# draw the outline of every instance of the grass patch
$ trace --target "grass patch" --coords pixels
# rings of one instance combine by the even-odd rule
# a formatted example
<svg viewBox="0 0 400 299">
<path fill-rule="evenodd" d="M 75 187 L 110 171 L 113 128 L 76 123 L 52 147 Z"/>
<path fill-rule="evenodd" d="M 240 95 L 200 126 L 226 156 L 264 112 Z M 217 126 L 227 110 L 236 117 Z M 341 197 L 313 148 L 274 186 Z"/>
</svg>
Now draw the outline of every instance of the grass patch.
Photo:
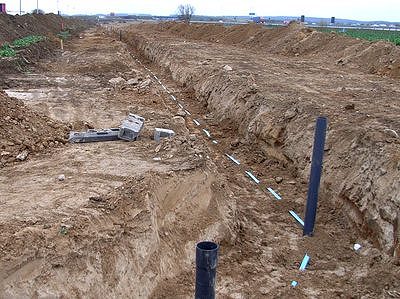
<svg viewBox="0 0 400 299">
<path fill-rule="evenodd" d="M 400 31 L 377 30 L 369 29 L 351 29 L 329 28 L 323 28 L 319 27 L 314 29 L 324 32 L 336 32 L 336 33 L 348 36 L 355 38 L 366 39 L 364 40 L 374 41 L 383 40 L 391 42 L 399 46 L 400 44 Z"/>
<path fill-rule="evenodd" d="M 20 49 L 25 48 L 31 46 L 31 45 L 45 40 L 47 38 L 43 36 L 31 35 L 20 39 L 14 40 L 11 44 L 7 43 L 0 47 L 0 57 L 13 57 L 17 55 L 16 49 Z"/>
</svg>

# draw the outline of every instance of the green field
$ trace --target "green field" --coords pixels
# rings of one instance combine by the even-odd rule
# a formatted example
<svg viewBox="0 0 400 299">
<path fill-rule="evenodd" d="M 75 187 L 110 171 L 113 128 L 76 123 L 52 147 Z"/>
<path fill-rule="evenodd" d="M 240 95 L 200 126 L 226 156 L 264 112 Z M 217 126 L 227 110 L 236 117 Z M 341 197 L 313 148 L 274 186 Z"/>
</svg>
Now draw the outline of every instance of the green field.
<svg viewBox="0 0 400 299">
<path fill-rule="evenodd" d="M 326 28 L 320 27 L 314 29 L 324 32 L 334 32 L 345 35 L 355 38 L 359 38 L 371 41 L 385 40 L 393 43 L 396 45 L 400 45 L 400 31 L 387 31 L 383 30 L 361 29 L 348 29 L 330 28 Z"/>
</svg>

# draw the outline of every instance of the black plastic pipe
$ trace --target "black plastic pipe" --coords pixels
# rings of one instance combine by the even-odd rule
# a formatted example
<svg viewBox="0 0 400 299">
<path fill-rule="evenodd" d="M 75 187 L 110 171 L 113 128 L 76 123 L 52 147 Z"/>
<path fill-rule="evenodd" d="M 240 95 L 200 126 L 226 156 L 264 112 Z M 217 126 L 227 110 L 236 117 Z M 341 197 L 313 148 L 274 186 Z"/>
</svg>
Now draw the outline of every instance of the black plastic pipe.
<svg viewBox="0 0 400 299">
<path fill-rule="evenodd" d="M 208 241 L 205 241 L 197 243 L 196 248 L 196 278 L 195 295 L 195 299 L 214 299 L 215 297 L 216 271 L 217 267 L 218 253 L 219 247 L 216 243 Z"/>
<path fill-rule="evenodd" d="M 312 236 L 314 232 L 315 221 L 316 217 L 318 201 L 318 195 L 322 171 L 322 167 L 324 150 L 326 134 L 327 124 L 327 117 L 318 117 L 316 123 L 313 151 L 311 168 L 309 186 L 307 198 L 306 210 L 304 224 L 303 235 L 308 236 Z"/>
</svg>

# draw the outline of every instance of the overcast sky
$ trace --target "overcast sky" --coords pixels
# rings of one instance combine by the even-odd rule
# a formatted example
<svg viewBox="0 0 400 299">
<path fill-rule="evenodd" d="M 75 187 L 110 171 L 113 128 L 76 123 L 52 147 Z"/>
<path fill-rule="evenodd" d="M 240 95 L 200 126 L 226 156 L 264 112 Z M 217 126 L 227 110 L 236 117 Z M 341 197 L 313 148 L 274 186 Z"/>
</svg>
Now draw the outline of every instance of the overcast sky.
<svg viewBox="0 0 400 299">
<path fill-rule="evenodd" d="M 328 18 L 335 15 L 338 18 L 342 18 L 362 20 L 373 20 L 400 21 L 400 0 L 276 0 L 274 1 L 262 0 L 147 0 L 43 0 L 39 0 L 39 9 L 43 9 L 46 12 L 56 12 L 58 7 L 63 13 L 70 14 L 74 14 L 83 13 L 87 14 L 106 13 L 114 12 L 119 13 L 144 13 L 160 15 L 169 15 L 175 13 L 178 5 L 182 3 L 189 3 L 195 6 L 196 14 L 209 15 L 248 15 L 249 12 L 254 12 L 260 16 L 298 16 L 304 14 L 305 16 L 322 17 Z M 5 2 L 9 11 L 19 12 L 19 0 L 0 0 L 0 2 Z M 22 0 L 22 11 L 30 11 L 36 7 L 36 0 Z"/>
</svg>

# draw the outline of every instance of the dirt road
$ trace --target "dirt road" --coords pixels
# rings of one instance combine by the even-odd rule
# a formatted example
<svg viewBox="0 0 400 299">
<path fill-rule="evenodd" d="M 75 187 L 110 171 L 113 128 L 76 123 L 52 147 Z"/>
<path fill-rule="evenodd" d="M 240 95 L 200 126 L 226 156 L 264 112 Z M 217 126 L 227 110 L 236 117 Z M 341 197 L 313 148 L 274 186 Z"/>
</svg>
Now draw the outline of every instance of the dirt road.
<svg viewBox="0 0 400 299">
<path fill-rule="evenodd" d="M 337 190 L 324 190 L 320 203 L 316 235 L 312 238 L 303 238 L 301 228 L 287 212 L 292 209 L 303 216 L 308 168 L 304 148 L 310 150 L 313 131 L 311 117 L 323 112 L 331 116 L 331 146 L 340 139 L 352 141 L 351 124 L 365 123 L 364 127 L 389 125 L 398 131 L 398 89 L 395 82 L 354 71 L 348 74 L 311 61 L 282 59 L 277 56 L 259 57 L 237 48 L 179 39 L 140 28 L 129 29 L 128 44 L 117 40 L 108 28 L 91 29 L 69 43 L 65 52 L 53 59 L 41 63 L 42 72 L 9 76 L 7 94 L 23 99 L 27 106 L 75 129 L 116 127 L 130 111 L 146 118 L 144 134 L 138 142 L 111 142 L 91 144 L 69 144 L 31 156 L 25 162 L 11 163 L 0 170 L 0 245 L 0 298 L 67 297 L 191 298 L 194 290 L 194 246 L 198 240 L 211 239 L 221 244 L 217 288 L 218 298 L 280 298 L 395 297 L 400 295 L 399 270 L 394 259 L 373 244 L 374 238 L 364 238 L 347 217 L 347 210 L 329 200 Z M 178 132 L 176 137 L 158 144 L 151 138 L 154 127 L 170 128 Z M 248 178 L 243 171 L 250 171 L 281 196 L 281 201 Z M 327 181 L 334 179 L 329 172 L 337 166 L 337 180 L 350 175 L 332 161 L 328 150 Z M 305 273 L 297 270 L 305 253 L 311 255 L 311 262 Z M 384 94 L 390 109 L 384 105 L 376 107 L 372 98 Z M 117 76 L 136 83 L 113 84 L 108 81 Z M 348 102 L 356 104 L 357 111 L 341 112 Z M 232 154 L 242 162 L 238 167 L 226 157 L 226 153 Z M 399 144 L 394 141 L 384 147 L 388 152 L 397 150 Z M 293 106 L 295 115 L 281 118 Z M 361 251 L 353 251 L 354 242 L 362 244 Z M 296 288 L 289 287 L 292 280 L 300 282 Z M 345 119 L 349 135 L 342 133 Z M 233 71 L 221 70 L 226 65 L 232 66 Z M 210 130 L 211 139 L 205 135 L 203 129 Z M 60 174 L 65 174 L 65 181 L 57 180 Z M 282 131 L 283 123 L 288 124 L 286 131 Z M 158 77 L 168 92 L 157 81 Z M 181 109 L 171 95 L 179 101 Z"/>
</svg>

